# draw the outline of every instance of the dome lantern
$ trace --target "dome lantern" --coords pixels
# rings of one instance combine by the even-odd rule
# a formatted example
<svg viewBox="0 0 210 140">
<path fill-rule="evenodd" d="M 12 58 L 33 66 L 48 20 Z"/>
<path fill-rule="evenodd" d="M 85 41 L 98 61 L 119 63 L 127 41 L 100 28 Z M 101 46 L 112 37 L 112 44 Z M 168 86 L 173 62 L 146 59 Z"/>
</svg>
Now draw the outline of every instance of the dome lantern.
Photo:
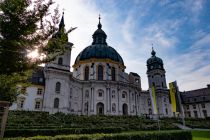
<svg viewBox="0 0 210 140">
<path fill-rule="evenodd" d="M 153 48 L 152 46 L 152 52 L 151 53 L 153 57 L 154 55 L 155 57 L 156 53 Z"/>
<path fill-rule="evenodd" d="M 101 19 L 100 15 L 99 14 L 99 18 L 98 29 L 94 32 L 93 36 L 92 34 L 93 40 L 92 45 L 99 44 L 103 44 L 107 45 L 106 41 L 107 35 L 106 34 L 102 29 L 102 25 L 100 21 Z"/>
</svg>

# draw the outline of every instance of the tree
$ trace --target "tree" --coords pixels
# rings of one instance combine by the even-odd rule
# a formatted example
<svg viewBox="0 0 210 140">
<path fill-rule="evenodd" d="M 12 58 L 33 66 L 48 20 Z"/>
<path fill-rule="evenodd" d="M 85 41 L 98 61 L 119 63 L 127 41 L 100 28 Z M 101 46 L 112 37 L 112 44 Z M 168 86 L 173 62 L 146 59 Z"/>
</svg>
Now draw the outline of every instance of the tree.
<svg viewBox="0 0 210 140">
<path fill-rule="evenodd" d="M 56 26 L 59 22 L 58 17 L 59 19 L 58 8 L 54 9 L 54 13 L 52 15 L 50 12 L 50 7 L 54 2 L 51 0 L 46 1 L 44 0 L 36 0 L 32 2 L 32 0 L 5 0 L 0 2 L 0 100 L 6 100 L 11 102 L 16 99 L 17 88 L 17 84 L 26 82 L 28 75 L 28 71 L 35 67 L 39 64 L 48 61 L 52 60 L 55 56 L 64 52 L 66 47 L 63 47 L 64 39 L 62 37 L 58 38 L 54 38 L 52 42 L 47 44 L 48 40 L 57 30 Z M 27 57 L 27 52 L 35 49 L 38 49 L 40 53 L 47 55 L 47 57 L 43 60 L 37 59 L 33 61 Z M 68 34 L 63 31 L 64 37 Z"/>
</svg>

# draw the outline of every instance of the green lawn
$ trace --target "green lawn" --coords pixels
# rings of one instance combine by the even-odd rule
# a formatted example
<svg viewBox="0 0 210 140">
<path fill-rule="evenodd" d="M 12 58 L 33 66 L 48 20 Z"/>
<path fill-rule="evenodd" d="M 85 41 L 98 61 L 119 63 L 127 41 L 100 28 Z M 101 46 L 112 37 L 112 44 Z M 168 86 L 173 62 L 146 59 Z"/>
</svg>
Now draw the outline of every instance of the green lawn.
<svg viewBox="0 0 210 140">
<path fill-rule="evenodd" d="M 210 140 L 210 131 L 192 131 L 193 140 Z"/>
</svg>

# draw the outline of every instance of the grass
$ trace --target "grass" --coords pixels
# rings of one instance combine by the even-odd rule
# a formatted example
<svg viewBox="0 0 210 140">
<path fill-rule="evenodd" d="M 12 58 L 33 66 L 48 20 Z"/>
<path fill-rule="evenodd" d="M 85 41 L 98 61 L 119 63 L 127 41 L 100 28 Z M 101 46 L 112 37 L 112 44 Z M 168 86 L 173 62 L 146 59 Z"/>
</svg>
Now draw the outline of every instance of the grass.
<svg viewBox="0 0 210 140">
<path fill-rule="evenodd" d="M 210 131 L 203 131 L 197 130 L 199 131 L 193 130 L 195 131 L 192 131 L 193 140 L 210 140 Z"/>
</svg>

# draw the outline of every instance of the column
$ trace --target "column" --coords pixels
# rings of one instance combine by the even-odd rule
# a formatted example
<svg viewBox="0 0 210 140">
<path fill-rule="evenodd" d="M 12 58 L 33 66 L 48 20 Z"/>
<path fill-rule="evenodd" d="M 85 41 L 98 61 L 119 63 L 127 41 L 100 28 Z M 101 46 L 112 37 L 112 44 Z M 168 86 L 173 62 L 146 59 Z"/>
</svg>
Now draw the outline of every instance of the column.
<svg viewBox="0 0 210 140">
<path fill-rule="evenodd" d="M 91 86 L 91 96 L 90 109 L 91 107 L 90 112 L 94 112 L 94 102 L 93 98 L 94 98 L 93 92 L 93 88 Z"/>
</svg>

